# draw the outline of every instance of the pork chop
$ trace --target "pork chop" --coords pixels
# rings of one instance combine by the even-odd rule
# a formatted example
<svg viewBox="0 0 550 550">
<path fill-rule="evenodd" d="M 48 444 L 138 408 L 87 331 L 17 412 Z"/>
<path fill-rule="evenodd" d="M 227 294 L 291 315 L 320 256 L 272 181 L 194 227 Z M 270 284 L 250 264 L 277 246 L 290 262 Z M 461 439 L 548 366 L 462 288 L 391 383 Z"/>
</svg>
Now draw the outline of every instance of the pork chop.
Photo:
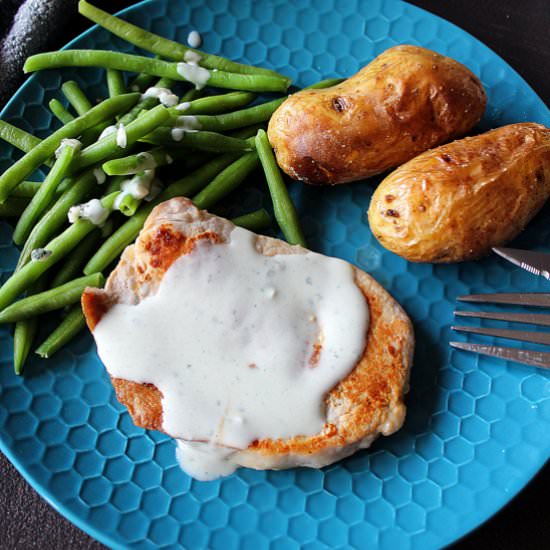
<svg viewBox="0 0 550 550">
<path fill-rule="evenodd" d="M 373 278 L 360 269 L 353 267 L 355 282 L 367 301 L 370 318 L 364 353 L 350 373 L 325 396 L 326 421 L 320 433 L 307 436 L 299 435 L 286 439 L 261 439 L 232 454 L 231 459 L 235 464 L 257 469 L 278 469 L 300 466 L 322 467 L 369 446 L 379 434 L 390 435 L 402 426 L 405 416 L 404 395 L 407 391 L 414 344 L 414 337 L 411 322 L 401 307 Z M 199 239 L 207 239 L 212 243 L 225 243 L 234 227 L 231 222 L 198 209 L 187 198 L 174 198 L 159 205 L 152 211 L 134 245 L 127 247 L 103 289 L 87 288 L 82 297 L 82 305 L 91 333 L 105 313 L 116 304 L 135 304 L 156 293 L 163 276 L 175 260 L 191 252 Z M 110 377 L 119 401 L 126 406 L 135 424 L 144 428 L 163 431 L 163 415 L 162 394 L 154 385 Z M 266 256 L 306 253 L 306 249 L 272 238 L 257 235 L 256 249 Z"/>
</svg>

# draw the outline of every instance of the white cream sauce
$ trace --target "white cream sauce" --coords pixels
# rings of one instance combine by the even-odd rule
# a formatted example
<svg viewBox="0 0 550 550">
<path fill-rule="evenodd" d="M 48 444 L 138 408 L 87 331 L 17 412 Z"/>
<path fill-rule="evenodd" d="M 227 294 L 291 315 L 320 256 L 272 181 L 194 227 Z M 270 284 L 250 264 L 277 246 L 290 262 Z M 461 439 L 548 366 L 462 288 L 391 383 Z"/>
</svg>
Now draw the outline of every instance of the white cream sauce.
<svg viewBox="0 0 550 550">
<path fill-rule="evenodd" d="M 191 102 L 186 101 L 179 104 L 174 108 L 179 111 L 183 111 L 187 110 L 191 106 Z"/>
<path fill-rule="evenodd" d="M 157 178 L 155 178 L 152 183 L 150 187 L 149 193 L 145 196 L 143 200 L 147 202 L 149 202 L 155 199 L 160 193 L 163 189 L 163 186 L 161 180 Z"/>
<path fill-rule="evenodd" d="M 186 116 L 181 116 L 177 117 L 176 121 L 176 125 L 171 130 L 171 136 L 174 141 L 181 141 L 185 132 L 195 132 L 201 129 L 202 125 L 197 117 L 192 115 L 188 115 Z"/>
<path fill-rule="evenodd" d="M 194 30 L 188 34 L 187 41 L 190 47 L 194 48 L 198 48 L 201 46 L 202 42 L 202 37 L 198 31 Z"/>
<path fill-rule="evenodd" d="M 202 57 L 199 54 L 193 51 L 186 51 L 184 57 L 184 62 L 178 63 L 176 68 L 178 73 L 186 80 L 194 84 L 196 89 L 201 89 L 205 87 L 211 75 L 210 71 L 198 65 Z"/>
<path fill-rule="evenodd" d="M 202 125 L 199 120 L 197 116 L 191 115 L 185 115 L 181 116 L 178 116 L 176 120 L 176 127 L 184 130 L 185 131 L 197 131 L 201 129 Z"/>
<path fill-rule="evenodd" d="M 158 99 L 161 104 L 167 107 L 173 107 L 177 105 L 179 101 L 178 96 L 173 93 L 170 89 L 161 87 L 149 87 L 142 95 L 143 98 L 154 98 Z"/>
<path fill-rule="evenodd" d="M 71 147 L 77 152 L 81 150 L 82 144 L 78 139 L 64 138 L 61 142 L 59 146 L 55 152 L 55 158 L 59 158 L 61 154 L 66 147 Z"/>
<path fill-rule="evenodd" d="M 346 262 L 311 252 L 304 254 L 265 256 L 255 249 L 255 234 L 241 228 L 234 228 L 227 243 L 219 245 L 200 240 L 192 252 L 176 260 L 165 274 L 156 294 L 144 299 L 137 305 L 116 304 L 100 321 L 94 331 L 99 354 L 111 375 L 136 382 L 154 384 L 163 394 L 163 429 L 181 441 L 178 455 L 183 469 L 197 479 L 212 479 L 234 471 L 231 454 L 248 447 L 257 438 L 288 438 L 299 434 L 311 435 L 322 431 L 325 422 L 324 397 L 354 366 L 364 350 L 369 319 L 368 305 L 355 283 L 352 267 Z"/>
<path fill-rule="evenodd" d="M 100 226 L 104 224 L 110 213 L 110 211 L 104 207 L 99 199 L 92 199 L 85 203 L 73 206 L 68 210 L 68 219 L 70 223 L 74 223 L 81 218 L 89 221 L 95 225 Z"/>
<path fill-rule="evenodd" d="M 93 169 L 93 174 L 95 178 L 98 185 L 101 185 L 105 183 L 107 176 L 106 174 L 101 167 L 96 167 L 98 168 Z"/>
<path fill-rule="evenodd" d="M 171 136 L 174 141 L 178 142 L 182 140 L 184 135 L 185 131 L 183 128 L 172 128 L 171 131 Z"/>
<path fill-rule="evenodd" d="M 197 52 L 189 50 L 185 52 L 184 57 L 184 61 L 191 64 L 196 65 L 198 65 L 202 58 L 200 54 Z"/>
<path fill-rule="evenodd" d="M 127 146 L 127 135 L 126 130 L 123 124 L 121 123 L 117 125 L 116 134 L 116 143 L 118 147 L 122 148 L 126 148 Z"/>
<path fill-rule="evenodd" d="M 137 156 L 139 160 L 138 167 L 136 171 L 137 172 L 148 169 L 148 170 L 155 169 L 157 166 L 154 156 L 148 152 L 140 152 Z"/>
<path fill-rule="evenodd" d="M 121 190 L 129 194 L 134 198 L 141 199 L 147 196 L 149 192 L 155 176 L 155 170 L 145 170 L 141 173 L 137 174 L 131 178 L 121 183 Z"/>
<path fill-rule="evenodd" d="M 113 206 L 115 210 L 119 210 L 123 199 L 127 196 L 130 196 L 138 200 L 146 198 L 151 192 L 153 182 L 155 178 L 155 169 L 145 170 L 136 174 L 132 177 L 124 180 L 120 185 L 120 189 L 121 191 L 116 198 Z"/>
<path fill-rule="evenodd" d="M 176 457 L 182 468 L 186 473 L 195 479 L 206 481 L 230 475 L 237 469 L 237 465 L 231 461 L 231 456 L 236 451 L 227 447 L 221 447 L 214 444 L 187 441 L 179 439 L 177 441 Z"/>
<path fill-rule="evenodd" d="M 104 138 L 109 136 L 117 131 L 117 127 L 114 125 L 110 125 L 105 128 L 101 133 L 98 138 L 98 142 Z"/>
</svg>

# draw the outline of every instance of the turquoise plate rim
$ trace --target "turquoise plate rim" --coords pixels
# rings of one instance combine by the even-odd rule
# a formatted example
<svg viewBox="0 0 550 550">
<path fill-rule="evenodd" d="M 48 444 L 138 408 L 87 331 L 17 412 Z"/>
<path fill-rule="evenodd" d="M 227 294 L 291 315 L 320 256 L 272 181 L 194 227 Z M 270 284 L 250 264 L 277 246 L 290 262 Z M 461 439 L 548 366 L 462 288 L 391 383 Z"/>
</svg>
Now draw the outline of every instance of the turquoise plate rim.
<svg viewBox="0 0 550 550">
<path fill-rule="evenodd" d="M 2 433 L 0 433 L 0 450 L 8 459 L 23 477 L 44 500 L 68 520 L 87 534 L 103 544 L 111 548 L 125 548 L 101 530 L 94 527 L 64 504 L 56 503 L 55 496 L 32 477 L 21 462 L 6 444 Z M 478 529 L 513 500 L 517 497 L 550 460 L 548 457 L 528 470 L 524 479 L 499 502 L 496 502 L 484 512 L 471 521 L 469 525 L 464 526 L 461 534 L 454 534 L 443 541 L 443 548 L 462 540 L 467 536 Z M 397 3 L 403 3 L 431 17 L 444 21 L 448 25 L 467 35 L 470 40 L 483 47 L 515 74 L 519 80 L 538 100 L 543 107 L 550 111 L 540 96 L 523 77 L 521 73 L 513 67 L 503 58 L 479 39 L 447 19 L 420 7 L 403 0 L 391 0 Z M 1 119 L 15 102 L 19 101 L 19 97 L 32 82 L 37 78 L 37 74 L 33 74 L 25 80 L 8 101 L 0 112 Z M 115 13 L 119 17 L 134 11 L 138 11 L 143 7 L 156 1 L 154 0 L 142 0 Z M 61 48 L 63 50 L 71 48 L 75 43 L 95 32 L 100 27 L 94 24 L 88 29 L 78 35 Z"/>
</svg>

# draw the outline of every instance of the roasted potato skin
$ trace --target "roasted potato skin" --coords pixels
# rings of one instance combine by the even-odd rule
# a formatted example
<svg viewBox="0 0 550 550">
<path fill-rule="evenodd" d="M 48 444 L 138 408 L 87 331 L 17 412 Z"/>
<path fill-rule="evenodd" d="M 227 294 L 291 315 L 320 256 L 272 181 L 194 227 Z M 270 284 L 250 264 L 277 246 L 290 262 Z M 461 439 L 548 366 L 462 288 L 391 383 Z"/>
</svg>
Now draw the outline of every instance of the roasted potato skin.
<svg viewBox="0 0 550 550">
<path fill-rule="evenodd" d="M 355 75 L 337 86 L 320 90 L 305 90 L 291 95 L 274 113 L 269 123 L 268 136 L 280 166 L 292 178 L 313 184 L 337 184 L 363 179 L 400 165 L 423 151 L 462 135 L 472 128 L 482 117 L 486 104 L 486 96 L 480 80 L 464 66 L 450 58 L 421 47 L 402 45 L 388 49 Z"/>
<path fill-rule="evenodd" d="M 383 180 L 373 195 L 368 212 L 368 218 L 372 232 L 383 246 L 408 260 L 416 262 L 456 262 L 476 259 L 490 252 L 492 247 L 504 244 L 518 235 L 550 196 L 550 129 L 535 123 L 519 123 L 502 127 L 477 136 L 462 139 L 426 152 L 403 165 Z"/>
</svg>

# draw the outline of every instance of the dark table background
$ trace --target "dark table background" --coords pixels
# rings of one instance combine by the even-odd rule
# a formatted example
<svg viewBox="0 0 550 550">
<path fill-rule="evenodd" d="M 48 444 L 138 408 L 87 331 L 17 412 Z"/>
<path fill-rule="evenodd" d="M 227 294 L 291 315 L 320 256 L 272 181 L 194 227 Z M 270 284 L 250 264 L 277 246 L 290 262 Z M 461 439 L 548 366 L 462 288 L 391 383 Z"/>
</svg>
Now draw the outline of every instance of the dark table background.
<svg viewBox="0 0 550 550">
<path fill-rule="evenodd" d="M 512 65 L 537 92 L 548 106 L 550 98 L 550 0 L 413 0 L 412 3 L 448 19 L 477 37 Z M 89 537 L 61 516 L 36 494 L 4 456 L 0 454 L 0 549 L 101 549 L 105 547 Z M 488 522 L 455 545 L 456 550 L 483 548 L 510 550 L 515 549 L 529 550 L 550 547 L 550 508 L 546 494 L 550 487 L 550 463 L 546 466 L 512 502 Z M 64 27 L 51 47 L 60 47 L 88 27 L 87 21 L 76 16 L 76 1 L 74 22 Z M 121 9 L 135 2 L 124 0 L 96 0 L 96 4 L 110 11 Z"/>
</svg>

